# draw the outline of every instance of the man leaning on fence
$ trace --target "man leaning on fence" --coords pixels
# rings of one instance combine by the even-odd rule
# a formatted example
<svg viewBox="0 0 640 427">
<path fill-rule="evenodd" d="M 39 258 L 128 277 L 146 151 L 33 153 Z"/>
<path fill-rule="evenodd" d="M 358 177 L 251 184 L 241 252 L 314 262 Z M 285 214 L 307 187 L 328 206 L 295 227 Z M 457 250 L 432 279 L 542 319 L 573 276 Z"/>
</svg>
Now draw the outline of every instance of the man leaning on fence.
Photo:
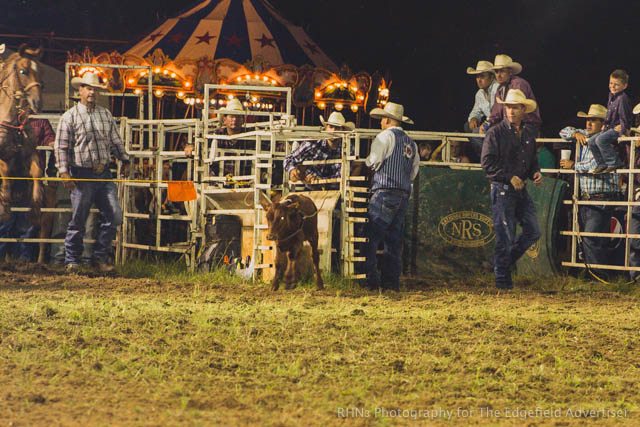
<svg viewBox="0 0 640 427">
<path fill-rule="evenodd" d="M 481 163 L 487 177 L 491 183 L 491 197 L 495 239 L 494 269 L 496 286 L 500 289 L 512 289 L 511 268 L 530 246 L 540 238 L 540 230 L 534 204 L 526 188 L 526 180 L 531 178 L 536 186 L 542 183 L 542 177 L 537 159 L 536 144 L 537 127 L 523 121 L 525 115 L 536 110 L 536 102 L 526 97 L 523 92 L 517 89 L 510 89 L 504 101 L 498 97 L 495 101 L 505 106 L 505 117 L 503 121 L 490 128 L 486 135 L 482 150 Z M 522 226 L 522 233 L 516 237 L 516 222 Z"/>
<path fill-rule="evenodd" d="M 576 141 L 580 144 L 576 161 L 565 159 L 560 160 L 560 166 L 565 169 L 574 169 L 579 175 L 579 181 L 580 199 L 590 201 L 613 201 L 621 199 L 620 177 L 617 173 L 593 175 L 587 172 L 597 164 L 592 152 L 587 143 L 588 138 L 595 137 L 602 132 L 608 109 L 598 104 L 592 104 L 587 113 L 581 111 L 577 113 L 577 117 L 586 118 L 586 129 L 578 129 L 569 126 L 562 129 L 559 134 L 566 141 Z M 580 222 L 580 231 L 588 233 L 609 233 L 613 206 L 601 205 L 580 205 L 578 209 Z M 590 267 L 595 264 L 610 264 L 609 251 L 607 246 L 608 238 L 604 237 L 582 236 L 582 250 L 584 260 L 592 273 L 601 278 L 605 277 L 604 271 Z"/>
<path fill-rule="evenodd" d="M 88 72 L 81 77 L 74 77 L 70 84 L 79 91 L 80 102 L 62 115 L 58 127 L 54 147 L 58 170 L 61 177 L 67 179 L 62 184 L 71 191 L 72 216 L 68 226 L 65 241 L 65 263 L 68 270 L 75 270 L 80 266 L 83 247 L 86 220 L 94 203 L 103 216 L 94 246 L 93 263 L 100 272 L 109 272 L 113 267 L 108 264 L 111 247 L 117 228 L 122 222 L 122 211 L 118 201 L 116 184 L 111 181 L 90 181 L 94 180 L 108 180 L 113 177 L 107 166 L 111 161 L 112 155 L 128 164 L 128 159 L 114 119 L 110 111 L 96 104 L 98 89 L 104 88 L 96 74 Z"/>
<path fill-rule="evenodd" d="M 419 165 L 419 156 L 416 144 L 404 131 L 400 126 L 403 123 L 413 123 L 409 118 L 403 115 L 404 109 L 402 105 L 390 102 L 383 109 L 375 108 L 369 113 L 373 119 L 381 119 L 382 132 L 378 134 L 372 143 L 370 153 L 366 160 L 366 165 L 374 171 L 371 188 L 372 193 L 368 209 L 369 222 L 367 235 L 369 242 L 365 250 L 365 266 L 368 286 L 375 289 L 380 288 L 399 291 L 399 281 L 402 265 L 405 215 L 413 181 L 418 173 Z M 377 271 L 377 250 L 380 243 L 384 243 L 382 274 L 380 278 Z"/>
</svg>

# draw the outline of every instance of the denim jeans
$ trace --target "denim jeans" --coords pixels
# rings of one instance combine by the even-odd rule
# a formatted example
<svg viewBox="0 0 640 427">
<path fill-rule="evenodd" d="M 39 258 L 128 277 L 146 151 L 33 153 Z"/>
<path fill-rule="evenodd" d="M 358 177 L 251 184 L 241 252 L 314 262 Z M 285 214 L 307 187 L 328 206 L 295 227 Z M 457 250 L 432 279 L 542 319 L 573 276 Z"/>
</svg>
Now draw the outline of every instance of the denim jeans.
<svg viewBox="0 0 640 427">
<path fill-rule="evenodd" d="M 610 129 L 594 135 L 587 140 L 587 144 L 593 154 L 595 160 L 598 165 L 603 165 L 615 167 L 619 167 L 622 163 L 617 156 L 614 144 L 616 144 L 620 134 L 613 129 Z"/>
<path fill-rule="evenodd" d="M 28 217 L 28 212 L 11 212 L 9 220 L 5 223 L 0 224 L 0 237 L 7 238 L 37 238 L 39 233 L 39 227 L 32 226 Z M 8 253 L 15 258 L 26 261 L 35 261 L 37 243 L 11 242 L 0 242 L 0 259 L 4 259 L 6 253 Z"/>
<path fill-rule="evenodd" d="M 369 241 L 364 250 L 365 259 L 365 269 L 367 276 L 367 283 L 370 288 L 375 288 L 379 287 L 397 290 L 399 289 L 399 280 L 402 267 L 402 255 L 404 240 L 404 232 L 405 216 L 408 205 L 409 194 L 401 190 L 376 190 L 369 201 L 368 215 L 369 219 L 367 236 Z M 382 242 L 384 246 L 384 251 L 382 259 L 382 280 L 378 274 L 376 252 Z"/>
<path fill-rule="evenodd" d="M 94 246 L 93 257 L 96 262 L 105 262 L 111 252 L 111 243 L 115 236 L 117 228 L 122 222 L 122 211 L 117 200 L 117 186 L 112 182 L 75 181 L 76 187 L 71 193 L 72 215 L 67 230 L 65 241 L 65 264 L 80 264 L 82 260 L 83 242 L 86 221 L 93 203 L 102 214 L 102 220 L 99 227 L 96 242 Z M 83 179 L 111 179 L 111 172 L 107 169 L 98 175 L 85 168 L 72 168 L 71 173 L 74 178 Z"/>
<path fill-rule="evenodd" d="M 630 240 L 629 265 L 633 267 L 640 267 L 640 239 L 634 238 Z M 632 209 L 632 217 L 630 221 L 629 228 L 629 234 L 640 234 L 640 206 L 634 206 Z M 630 271 L 630 277 L 632 280 L 636 278 L 636 276 L 640 275 L 640 271 Z"/>
<path fill-rule="evenodd" d="M 587 232 L 606 233 L 610 232 L 610 227 L 612 212 L 612 207 L 591 205 L 580 205 L 579 210 L 582 231 Z M 582 242 L 583 256 L 586 264 L 608 264 L 609 258 L 607 244 L 610 238 L 587 236 L 582 236 Z M 601 277 L 605 274 L 602 270 L 596 269 L 592 269 L 594 273 Z"/>
<path fill-rule="evenodd" d="M 491 191 L 492 213 L 494 226 L 495 238 L 494 271 L 497 288 L 509 288 L 513 287 L 510 268 L 524 253 L 528 248 L 540 238 L 540 229 L 534 204 L 526 189 L 517 192 L 511 185 L 491 183 Z M 516 226 L 518 222 L 522 227 L 522 233 L 516 237 Z"/>
</svg>

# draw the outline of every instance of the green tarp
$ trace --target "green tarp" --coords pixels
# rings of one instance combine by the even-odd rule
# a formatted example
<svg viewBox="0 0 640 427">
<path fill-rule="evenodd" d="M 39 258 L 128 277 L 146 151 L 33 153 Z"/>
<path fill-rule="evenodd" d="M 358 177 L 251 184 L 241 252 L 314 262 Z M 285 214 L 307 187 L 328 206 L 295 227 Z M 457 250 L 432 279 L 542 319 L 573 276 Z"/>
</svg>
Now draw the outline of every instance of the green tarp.
<svg viewBox="0 0 640 427">
<path fill-rule="evenodd" d="M 407 215 L 406 228 L 407 242 L 404 259 L 408 265 L 409 273 L 420 277 L 444 279 L 453 278 L 465 278 L 483 271 L 489 271 L 494 249 L 493 221 L 491 216 L 490 187 L 482 171 L 454 169 L 443 167 L 422 166 L 417 179 Z M 534 274 L 540 276 L 549 276 L 559 271 L 556 243 L 558 239 L 557 224 L 558 212 L 567 187 L 566 182 L 544 176 L 542 185 L 538 188 L 528 181 L 527 188 L 535 204 L 542 233 L 541 239 L 529 249 L 517 264 L 518 274 Z"/>
</svg>

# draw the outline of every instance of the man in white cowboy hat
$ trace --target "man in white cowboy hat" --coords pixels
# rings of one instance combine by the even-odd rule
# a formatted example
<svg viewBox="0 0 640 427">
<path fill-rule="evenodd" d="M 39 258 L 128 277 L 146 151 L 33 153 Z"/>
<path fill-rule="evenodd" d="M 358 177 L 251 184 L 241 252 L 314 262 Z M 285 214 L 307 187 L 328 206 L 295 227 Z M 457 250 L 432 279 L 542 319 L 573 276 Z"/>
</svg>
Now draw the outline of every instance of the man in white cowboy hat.
<svg viewBox="0 0 640 427">
<path fill-rule="evenodd" d="M 368 208 L 368 236 L 369 241 L 364 250 L 365 256 L 365 269 L 367 276 L 367 285 L 374 289 L 380 287 L 384 289 L 399 290 L 399 280 L 401 271 L 405 216 L 413 182 L 419 170 L 419 157 L 417 145 L 401 127 L 402 123 L 413 124 L 412 120 L 405 116 L 403 106 L 389 101 L 383 109 L 375 108 L 369 113 L 373 119 L 381 119 L 382 132 L 377 135 L 372 144 L 370 152 L 364 163 L 374 171 L 371 182 L 371 196 Z M 383 263 L 380 276 L 377 270 L 377 258 L 376 253 L 380 243 L 384 243 Z"/>
<path fill-rule="evenodd" d="M 502 54 L 498 54 L 494 61 L 493 67 L 496 76 L 496 80 L 499 84 L 496 95 L 499 98 L 504 99 L 508 91 L 512 89 L 518 89 L 530 100 L 537 101 L 530 85 L 526 80 L 517 75 L 522 71 L 522 65 L 512 60 L 508 55 Z M 504 108 L 502 103 L 494 103 L 492 107 L 489 123 L 491 127 L 504 119 Z M 539 108 L 536 103 L 536 108 L 525 115 L 525 121 L 539 128 L 542 123 Z"/>
<path fill-rule="evenodd" d="M 482 60 L 477 63 L 476 68 L 468 67 L 467 74 L 474 75 L 478 88 L 475 97 L 475 102 L 466 122 L 464 128 L 465 132 L 474 133 L 479 133 L 481 125 L 490 117 L 492 107 L 495 100 L 495 95 L 499 85 L 495 79 L 495 75 L 492 62 Z M 473 138 L 471 142 L 475 155 L 473 161 L 477 161 L 480 157 L 482 146 L 482 138 Z"/>
<path fill-rule="evenodd" d="M 111 155 L 124 162 L 129 163 L 115 120 L 109 110 L 96 104 L 98 89 L 105 89 L 97 74 L 87 72 L 81 77 L 74 77 L 70 84 L 79 91 L 80 102 L 63 114 L 59 122 L 54 147 L 57 167 L 61 178 L 94 179 L 107 180 L 113 177 L 107 166 L 111 161 Z M 102 272 L 110 271 L 113 267 L 107 264 L 111 250 L 111 243 L 122 220 L 122 213 L 118 200 L 115 182 L 95 181 L 70 181 L 63 181 L 63 185 L 71 191 L 72 216 L 68 226 L 65 241 L 65 264 L 70 271 L 79 267 L 83 250 L 83 239 L 85 231 L 85 224 L 93 203 L 99 209 L 103 217 L 93 251 L 94 264 Z"/>
<path fill-rule="evenodd" d="M 536 110 L 536 102 L 526 97 L 523 92 L 517 89 L 510 89 L 504 101 L 497 96 L 496 101 L 505 107 L 506 118 L 488 130 L 482 149 L 481 164 L 491 184 L 491 195 L 495 240 L 494 268 L 496 285 L 499 289 L 513 289 L 510 268 L 540 236 L 540 230 L 534 204 L 526 189 L 525 183 L 526 179 L 532 179 L 535 185 L 541 184 L 542 180 L 536 152 L 536 142 L 537 128 L 523 121 L 524 115 Z M 521 223 L 523 232 L 516 237 L 516 223 Z"/>
<path fill-rule="evenodd" d="M 301 181 L 310 184 L 319 179 L 333 179 L 341 177 L 341 165 L 336 163 L 327 164 L 303 165 L 301 164 L 306 161 L 318 161 L 342 158 L 341 145 L 342 141 L 338 134 L 336 138 L 329 137 L 316 141 L 304 141 L 292 152 L 284 159 L 284 168 L 291 182 Z M 323 126 L 324 132 L 329 133 L 351 131 L 356 127 L 353 123 L 345 121 L 344 115 L 334 110 L 326 121 L 320 115 L 320 121 Z"/>
<path fill-rule="evenodd" d="M 242 132 L 245 121 L 245 116 L 246 112 L 242 104 L 237 98 L 233 98 L 223 107 L 219 109 L 218 118 L 223 125 L 212 132 L 218 135 L 234 135 Z M 212 148 L 212 152 L 210 152 L 209 158 L 215 158 L 215 148 L 236 148 L 236 146 L 241 145 L 241 141 L 231 140 L 219 140 Z M 185 147 L 185 155 L 189 156 L 193 154 L 194 144 L 187 144 Z"/>
<path fill-rule="evenodd" d="M 569 159 L 561 159 L 560 166 L 565 169 L 575 169 L 579 174 L 579 184 L 581 200 L 591 200 L 612 201 L 621 199 L 621 188 L 619 182 L 619 175 L 615 173 L 594 175 L 587 172 L 596 165 L 593 154 L 587 144 L 587 139 L 602 132 L 608 108 L 598 104 L 592 104 L 587 113 L 580 111 L 577 116 L 586 119 L 586 129 L 579 129 L 569 126 L 562 129 L 559 134 L 565 141 L 577 141 L 580 145 L 576 161 Z M 579 205 L 580 227 L 582 232 L 608 233 L 610 229 L 610 224 L 613 208 L 612 206 L 597 205 Z M 586 264 L 609 264 L 609 251 L 607 247 L 608 238 L 583 236 L 582 241 L 583 256 Z M 593 269 L 598 276 L 603 276 L 604 272 L 597 269 Z"/>
</svg>

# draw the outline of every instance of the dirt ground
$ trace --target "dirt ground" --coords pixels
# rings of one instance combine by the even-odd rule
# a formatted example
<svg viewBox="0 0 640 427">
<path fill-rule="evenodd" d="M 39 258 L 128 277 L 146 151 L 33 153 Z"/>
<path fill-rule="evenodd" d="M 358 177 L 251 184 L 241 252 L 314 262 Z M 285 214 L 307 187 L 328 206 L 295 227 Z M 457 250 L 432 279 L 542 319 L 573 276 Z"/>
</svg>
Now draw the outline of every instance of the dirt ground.
<svg viewBox="0 0 640 427">
<path fill-rule="evenodd" d="M 20 264 L 0 266 L 0 425 L 403 425 L 416 424 L 441 425 L 482 424 L 519 425 L 640 424 L 637 388 L 640 377 L 640 308 L 635 287 L 606 288 L 563 279 L 554 284 L 538 284 L 518 279 L 514 292 L 496 292 L 487 279 L 468 283 L 410 283 L 405 292 L 381 294 L 329 281 L 327 290 L 318 293 L 310 285 L 274 294 L 263 284 L 257 285 L 219 276 L 192 277 L 161 271 L 139 278 L 91 274 L 67 274 L 64 270 Z"/>
</svg>

